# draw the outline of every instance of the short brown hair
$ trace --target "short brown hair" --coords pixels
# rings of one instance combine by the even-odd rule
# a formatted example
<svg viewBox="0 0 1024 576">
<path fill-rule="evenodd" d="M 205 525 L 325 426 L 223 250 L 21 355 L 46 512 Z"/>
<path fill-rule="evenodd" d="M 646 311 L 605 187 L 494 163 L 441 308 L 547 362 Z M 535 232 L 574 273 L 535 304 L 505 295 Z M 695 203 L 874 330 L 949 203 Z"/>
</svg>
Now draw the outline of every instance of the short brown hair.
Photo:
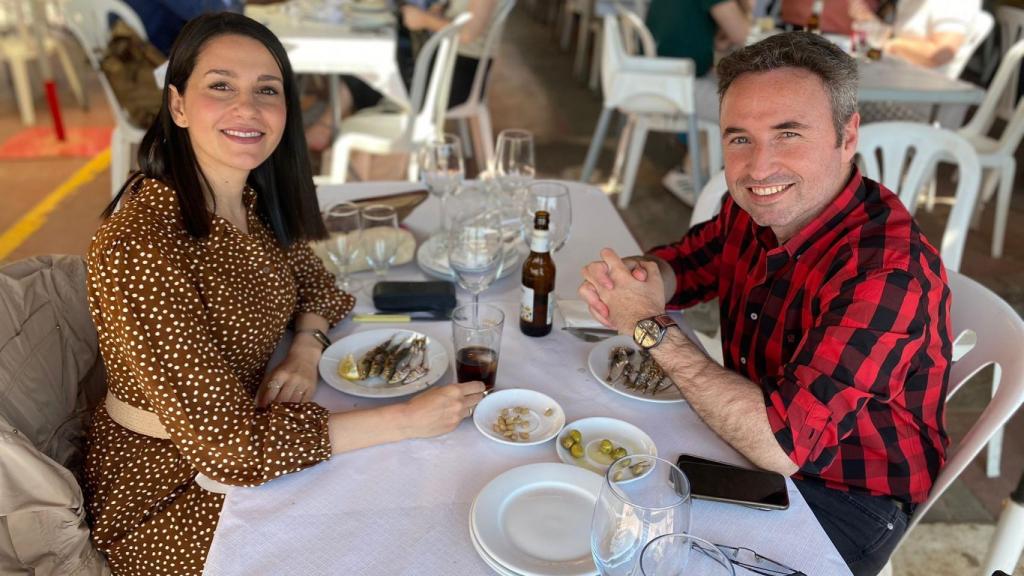
<svg viewBox="0 0 1024 576">
<path fill-rule="evenodd" d="M 717 68 L 719 99 L 723 99 L 727 90 L 736 79 L 745 73 L 762 73 L 785 68 L 796 68 L 810 71 L 822 80 L 830 100 L 833 122 L 837 137 L 837 147 L 842 144 L 845 126 L 857 109 L 858 70 L 856 61 L 833 43 L 818 34 L 806 32 L 788 32 L 774 35 L 754 44 L 735 51 L 720 61 Z"/>
</svg>

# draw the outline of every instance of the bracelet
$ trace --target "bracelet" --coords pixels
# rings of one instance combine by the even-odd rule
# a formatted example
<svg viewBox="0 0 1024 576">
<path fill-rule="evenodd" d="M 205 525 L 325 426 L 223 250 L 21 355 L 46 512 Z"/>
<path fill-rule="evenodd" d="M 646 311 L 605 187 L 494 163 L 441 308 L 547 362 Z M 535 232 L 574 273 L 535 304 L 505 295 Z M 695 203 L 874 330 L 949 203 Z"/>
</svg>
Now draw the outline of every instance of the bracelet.
<svg viewBox="0 0 1024 576">
<path fill-rule="evenodd" d="M 299 330 L 295 332 L 296 335 L 304 333 L 310 334 L 322 347 L 322 351 L 325 351 L 331 344 L 331 342 L 327 335 L 322 331 L 318 329 L 309 329 L 305 330 Z"/>
</svg>

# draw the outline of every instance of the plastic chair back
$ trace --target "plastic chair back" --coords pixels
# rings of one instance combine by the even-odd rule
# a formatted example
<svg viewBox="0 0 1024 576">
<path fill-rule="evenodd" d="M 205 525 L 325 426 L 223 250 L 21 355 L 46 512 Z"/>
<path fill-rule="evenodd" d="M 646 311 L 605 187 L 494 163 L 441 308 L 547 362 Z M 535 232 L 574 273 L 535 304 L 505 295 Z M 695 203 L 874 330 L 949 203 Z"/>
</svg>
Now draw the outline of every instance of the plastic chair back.
<svg viewBox="0 0 1024 576">
<path fill-rule="evenodd" d="M 694 97 L 695 64 L 691 59 L 631 57 L 624 48 L 618 16 L 608 15 L 604 19 L 604 38 L 602 54 L 602 81 L 606 108 L 618 108 L 626 113 L 674 115 L 681 114 L 694 114 Z"/>
<path fill-rule="evenodd" d="M 996 10 L 997 17 L 1000 27 L 1000 46 L 1004 64 L 1007 54 L 1015 44 L 1024 38 L 1024 9 L 1008 5 L 999 5 Z M 1019 68 L 1015 68 L 1009 82 L 1012 89 L 1004 92 L 998 112 L 1001 117 L 1008 119 L 1013 115 L 1016 108 L 1018 94 L 1017 90 L 1019 75 Z"/>
<path fill-rule="evenodd" d="M 922 123 L 900 122 L 881 122 L 860 126 L 858 156 L 863 175 L 879 182 L 898 195 L 911 214 L 915 213 L 919 192 L 933 179 L 938 162 L 951 162 L 959 168 L 959 180 L 953 205 L 940 245 L 941 256 L 947 269 L 959 270 L 970 222 L 979 191 L 981 176 L 981 167 L 974 147 L 957 133 Z"/>
<path fill-rule="evenodd" d="M 471 14 L 464 13 L 457 16 L 452 23 L 431 36 L 421 49 L 415 64 L 410 101 L 413 118 L 406 128 L 405 138 L 409 141 L 418 141 L 441 136 L 443 132 L 444 121 L 447 110 L 459 40 L 458 36 L 462 28 L 471 18 Z"/>
<path fill-rule="evenodd" d="M 993 16 L 985 11 L 981 11 L 975 18 L 965 41 L 949 63 L 940 69 L 950 78 L 955 79 L 959 78 L 974 53 L 990 34 L 994 28 L 995 22 Z"/>
<path fill-rule="evenodd" d="M 989 87 L 984 100 L 968 124 L 960 132 L 966 136 L 986 136 L 1005 102 L 1015 102 L 1006 117 L 1008 122 L 1000 137 L 997 154 L 1013 157 L 1024 133 L 1024 99 L 1017 100 L 1019 70 L 1024 56 L 1024 37 L 1012 45 L 1002 59 L 999 67 Z M 1019 11 L 1024 15 L 1024 10 Z"/>
<path fill-rule="evenodd" d="M 1016 412 L 1024 401 L 1024 355 L 1020 354 L 1024 346 L 1024 321 L 1013 308 L 995 293 L 968 277 L 953 271 L 947 271 L 952 298 L 951 320 L 954 335 L 970 329 L 977 335 L 977 346 L 953 364 L 950 375 L 948 396 L 954 394 L 961 386 L 984 368 L 994 366 L 994 378 L 992 399 L 964 437 L 953 449 L 949 458 L 937 477 L 927 501 L 916 509 L 908 530 L 912 529 L 934 503 L 980 452 L 988 442 Z"/>
<path fill-rule="evenodd" d="M 712 219 L 718 214 L 721 208 L 724 196 L 729 193 L 728 186 L 724 170 L 722 170 L 713 175 L 705 185 L 696 200 L 690 220 L 690 225 L 691 229 L 695 225 Z"/>
<path fill-rule="evenodd" d="M 500 44 L 507 18 L 516 4 L 516 0 L 502 0 L 499 4 L 497 14 L 494 19 L 486 37 L 480 63 L 477 67 L 470 94 L 466 102 L 477 104 L 481 103 L 485 95 L 487 72 L 489 68 L 487 64 L 493 59 L 493 53 Z"/>
<path fill-rule="evenodd" d="M 632 56 L 657 57 L 656 43 L 651 33 L 642 18 L 635 12 L 619 5 L 618 14 L 622 28 L 624 45 L 627 53 Z"/>
</svg>

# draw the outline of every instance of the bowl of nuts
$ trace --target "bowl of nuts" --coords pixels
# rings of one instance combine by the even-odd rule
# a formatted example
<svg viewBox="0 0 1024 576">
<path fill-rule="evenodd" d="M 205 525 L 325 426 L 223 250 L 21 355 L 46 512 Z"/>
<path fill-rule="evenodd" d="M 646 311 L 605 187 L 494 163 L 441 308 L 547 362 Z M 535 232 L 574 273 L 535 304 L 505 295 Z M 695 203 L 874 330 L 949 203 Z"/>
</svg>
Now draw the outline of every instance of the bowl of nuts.
<svg viewBox="0 0 1024 576">
<path fill-rule="evenodd" d="M 657 456 L 657 449 L 652 439 L 639 428 L 625 421 L 604 417 L 591 417 L 578 420 L 567 425 L 560 435 L 556 447 L 557 453 L 562 462 L 579 466 L 603 475 L 613 462 L 622 459 L 620 466 L 630 467 L 629 456 L 642 455 Z M 637 477 L 645 471 L 634 471 Z"/>
<path fill-rule="evenodd" d="M 476 407 L 473 414 L 473 420 L 478 430 L 487 437 L 499 443 L 514 445 L 534 445 L 546 442 L 557 436 L 565 424 L 565 414 L 559 404 L 543 393 L 526 389 L 505 389 L 492 392 L 483 399 Z"/>
</svg>

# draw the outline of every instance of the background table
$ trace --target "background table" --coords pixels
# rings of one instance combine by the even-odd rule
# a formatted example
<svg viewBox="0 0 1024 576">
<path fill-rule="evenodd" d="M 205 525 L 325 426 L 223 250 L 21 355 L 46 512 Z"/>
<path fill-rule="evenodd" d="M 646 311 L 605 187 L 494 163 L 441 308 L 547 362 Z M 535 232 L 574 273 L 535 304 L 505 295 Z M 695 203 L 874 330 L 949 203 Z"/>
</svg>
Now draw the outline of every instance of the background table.
<svg viewBox="0 0 1024 576">
<path fill-rule="evenodd" d="M 886 57 L 881 60 L 868 62 L 859 61 L 859 74 L 858 98 L 860 102 L 875 101 L 882 101 L 937 104 L 978 104 L 984 99 L 985 91 L 971 83 L 957 79 L 952 79 L 934 70 L 914 65 L 894 57 Z"/>
<path fill-rule="evenodd" d="M 470 503 L 487 483 L 502 472 L 532 462 L 558 462 L 553 442 L 531 447 L 504 446 L 487 439 L 467 420 L 446 436 L 381 446 L 335 456 L 322 464 L 254 488 L 237 488 L 227 496 L 204 573 L 210 576 L 231 574 L 474 575 L 491 573 L 471 545 L 468 529 Z M 504 309 L 506 316 L 497 380 L 497 388 L 526 387 L 547 393 L 564 407 L 568 423 L 589 416 L 610 416 L 638 425 L 654 439 L 660 455 L 672 460 L 681 451 L 740 464 L 745 460 L 709 429 L 686 404 L 653 404 L 622 397 L 592 379 L 585 364 L 590 345 L 556 328 L 547 338 L 529 339 L 518 330 L 519 279 L 515 273 L 492 286 L 481 298 Z M 810 574 L 846 575 L 850 573 L 791 481 L 789 510 L 766 512 L 720 503 L 694 501 L 691 531 L 716 543 L 747 547 Z M 558 271 L 556 291 L 559 297 L 574 298 L 581 266 L 594 259 L 599 247 L 608 246 L 626 255 L 640 250 L 606 196 L 594 187 L 569 182 L 574 215 L 572 236 L 563 250 L 553 255 Z M 374 184 L 320 188 L 320 205 L 410 188 L 408 183 Z M 351 397 L 321 384 L 313 400 L 335 411 L 380 405 L 383 401 Z M 412 214 L 406 222 L 420 240 L 435 229 L 439 211 L 433 197 Z M 425 333 L 443 343 L 451 354 L 451 328 L 448 322 L 421 322 L 405 326 Z M 332 330 L 332 339 L 382 326 L 344 323 Z M 424 278 L 413 263 L 394 270 L 390 278 Z M 356 310 L 370 310 L 363 301 Z M 451 381 L 452 368 L 442 382 Z"/>
</svg>

